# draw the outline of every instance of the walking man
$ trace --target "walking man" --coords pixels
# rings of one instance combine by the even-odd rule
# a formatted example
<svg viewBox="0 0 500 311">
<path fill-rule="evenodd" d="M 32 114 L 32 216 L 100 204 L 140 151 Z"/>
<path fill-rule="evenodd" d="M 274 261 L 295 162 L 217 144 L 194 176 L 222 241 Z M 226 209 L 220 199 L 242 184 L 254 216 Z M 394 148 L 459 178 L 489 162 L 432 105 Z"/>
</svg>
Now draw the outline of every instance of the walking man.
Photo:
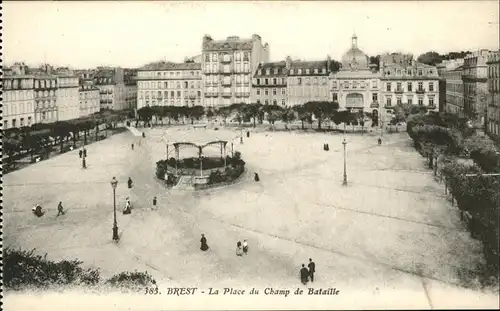
<svg viewBox="0 0 500 311">
<path fill-rule="evenodd" d="M 306 285 L 308 281 L 309 272 L 305 266 L 306 265 L 302 264 L 302 268 L 300 269 L 300 273 L 301 283 L 304 285 Z"/>
<path fill-rule="evenodd" d="M 87 152 L 86 148 L 83 148 L 83 157 L 87 157 Z"/>
<path fill-rule="evenodd" d="M 57 205 L 58 213 L 56 217 L 61 216 L 59 215 L 63 215 L 65 214 L 62 204 L 62 202 L 59 202 L 58 207 Z"/>
<path fill-rule="evenodd" d="M 79 157 L 82 158 L 83 151 L 81 150 L 79 150 Z"/>
<path fill-rule="evenodd" d="M 153 209 L 156 210 L 157 208 L 157 199 L 156 195 L 153 199 Z"/>
<path fill-rule="evenodd" d="M 311 282 L 314 282 L 315 265 L 315 263 L 311 260 L 313 259 L 309 258 L 309 262 L 308 266 L 309 270 L 309 275 Z"/>
<path fill-rule="evenodd" d="M 248 244 L 246 240 L 244 240 L 242 245 L 243 247 L 243 251 L 245 255 L 248 253 Z"/>
<path fill-rule="evenodd" d="M 134 144 L 132 142 L 131 147 L 131 149 L 134 150 Z"/>
</svg>

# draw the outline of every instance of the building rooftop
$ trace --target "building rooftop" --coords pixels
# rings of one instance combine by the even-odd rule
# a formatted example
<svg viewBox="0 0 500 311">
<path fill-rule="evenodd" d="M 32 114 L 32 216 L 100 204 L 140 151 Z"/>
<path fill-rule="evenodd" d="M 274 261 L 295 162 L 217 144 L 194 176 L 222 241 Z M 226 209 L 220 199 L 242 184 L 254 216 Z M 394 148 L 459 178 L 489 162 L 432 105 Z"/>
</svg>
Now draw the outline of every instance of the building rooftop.
<svg viewBox="0 0 500 311">
<path fill-rule="evenodd" d="M 255 77 L 261 77 L 268 76 L 266 77 L 275 76 L 285 76 L 288 74 L 288 70 L 286 66 L 286 62 L 285 61 L 281 61 L 279 62 L 273 62 L 263 63 L 259 64 L 259 65 L 254 76 Z M 266 72 L 268 68 L 270 70 L 269 75 Z M 275 69 L 279 70 L 278 71 L 275 75 Z M 261 70 L 263 71 L 261 75 Z"/>
<path fill-rule="evenodd" d="M 158 71 L 179 70 L 201 70 L 201 63 L 184 63 L 162 62 L 154 62 L 156 63 L 151 63 L 144 66 L 138 69 L 138 71 Z"/>
</svg>

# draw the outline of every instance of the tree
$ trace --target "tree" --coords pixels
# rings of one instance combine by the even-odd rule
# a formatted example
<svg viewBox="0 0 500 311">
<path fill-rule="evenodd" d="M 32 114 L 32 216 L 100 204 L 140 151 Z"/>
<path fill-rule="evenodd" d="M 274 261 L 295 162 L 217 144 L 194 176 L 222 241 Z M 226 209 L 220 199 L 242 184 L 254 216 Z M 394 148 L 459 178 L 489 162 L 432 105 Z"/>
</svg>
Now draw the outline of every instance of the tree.
<svg viewBox="0 0 500 311">
<path fill-rule="evenodd" d="M 288 129 L 288 124 L 294 120 L 295 120 L 296 116 L 293 110 L 289 108 L 284 108 L 280 113 L 280 118 L 285 124 L 285 129 Z"/>
<path fill-rule="evenodd" d="M 262 109 L 265 114 L 266 114 L 268 122 L 272 124 L 272 125 L 274 129 L 274 126 L 275 122 L 281 118 L 281 113 L 283 109 L 280 106 L 276 105 L 266 105 L 265 107 L 264 105 Z"/>
<path fill-rule="evenodd" d="M 262 113 L 261 108 L 262 108 L 262 104 L 258 103 L 253 103 L 249 104 L 243 104 L 243 117 L 247 117 L 253 119 L 253 126 L 255 129 L 256 125 L 256 121 Z"/>
<path fill-rule="evenodd" d="M 443 58 L 440 54 L 434 51 L 431 51 L 424 54 L 421 54 L 417 59 L 418 62 L 426 64 L 432 66 L 434 66 L 442 62 Z"/>
<path fill-rule="evenodd" d="M 213 110 L 212 108 L 208 108 L 208 109 L 206 113 L 206 117 L 207 117 L 209 122 L 211 121 L 213 116 L 215 115 Z"/>
<path fill-rule="evenodd" d="M 191 123 L 192 125 L 193 123 L 193 119 L 195 119 L 199 121 L 201 117 L 205 114 L 205 111 L 203 106 L 198 105 L 196 106 L 190 107 Z"/>
<path fill-rule="evenodd" d="M 148 106 L 138 109 L 137 113 L 139 117 L 139 120 L 143 121 L 145 127 L 148 124 L 150 124 L 152 118 L 153 112 L 152 108 Z"/>
<path fill-rule="evenodd" d="M 333 111 L 338 109 L 338 103 L 323 101 L 311 101 L 304 104 L 304 109 L 310 114 L 315 116 L 315 117 L 318 121 L 318 129 L 321 129 L 321 124 L 324 118 L 333 114 Z"/>
<path fill-rule="evenodd" d="M 294 106 L 294 108 L 298 115 L 298 117 L 301 122 L 301 127 L 304 131 L 304 122 L 312 120 L 312 116 L 310 112 L 303 106 L 305 105 L 297 105 L 299 106 Z"/>
</svg>

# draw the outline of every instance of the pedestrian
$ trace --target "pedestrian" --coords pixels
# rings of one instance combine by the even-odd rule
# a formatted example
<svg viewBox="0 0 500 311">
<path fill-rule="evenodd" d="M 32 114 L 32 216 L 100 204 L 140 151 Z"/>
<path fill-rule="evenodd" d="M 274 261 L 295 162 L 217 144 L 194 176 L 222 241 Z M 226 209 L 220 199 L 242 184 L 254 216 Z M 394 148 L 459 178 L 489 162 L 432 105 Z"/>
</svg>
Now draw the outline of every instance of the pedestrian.
<svg viewBox="0 0 500 311">
<path fill-rule="evenodd" d="M 243 255 L 242 244 L 239 240 L 237 243 L 236 254 L 237 256 L 241 256 Z"/>
<path fill-rule="evenodd" d="M 260 180 L 259 176 L 255 171 L 254 174 L 254 180 L 257 182 L 261 181 Z"/>
<path fill-rule="evenodd" d="M 145 132 L 142 132 L 142 137 L 145 138 Z"/>
<path fill-rule="evenodd" d="M 301 283 L 304 285 L 306 285 L 308 281 L 309 273 L 309 272 L 305 266 L 306 265 L 302 264 L 302 268 L 300 269 L 300 273 Z"/>
<path fill-rule="evenodd" d="M 329 144 L 325 144 L 325 151 L 329 151 Z"/>
<path fill-rule="evenodd" d="M 309 275 L 311 282 L 314 282 L 315 265 L 315 263 L 311 260 L 313 259 L 309 258 L 309 262 L 308 266 L 309 270 Z"/>
<path fill-rule="evenodd" d="M 202 237 L 200 241 L 201 243 L 201 247 L 199 248 L 203 251 L 207 251 L 209 248 L 208 243 L 207 245 L 207 240 L 204 234 L 201 234 Z"/>
<path fill-rule="evenodd" d="M 248 244 L 246 240 L 244 240 L 242 245 L 244 254 L 247 254 L 248 252 Z"/>
<path fill-rule="evenodd" d="M 83 151 L 81 150 L 79 150 L 79 157 L 82 158 Z"/>
<path fill-rule="evenodd" d="M 380 138 L 378 138 L 378 145 L 381 145 L 382 141 L 382 139 Z"/>
<path fill-rule="evenodd" d="M 87 152 L 86 148 L 83 148 L 83 157 L 87 157 Z"/>
<path fill-rule="evenodd" d="M 153 209 L 157 209 L 157 198 L 156 195 L 153 199 Z"/>
<path fill-rule="evenodd" d="M 134 150 L 134 144 L 132 142 L 131 147 L 131 149 Z"/>
<path fill-rule="evenodd" d="M 129 176 L 128 181 L 128 187 L 129 189 L 132 188 L 132 184 L 133 184 L 132 180 Z"/>
<path fill-rule="evenodd" d="M 59 202 L 58 207 L 57 205 L 58 213 L 56 217 L 61 216 L 59 215 L 63 215 L 65 214 L 62 204 L 62 202 Z"/>
<path fill-rule="evenodd" d="M 250 136 L 250 132 L 248 130 L 246 134 L 247 136 L 248 139 Z"/>
</svg>

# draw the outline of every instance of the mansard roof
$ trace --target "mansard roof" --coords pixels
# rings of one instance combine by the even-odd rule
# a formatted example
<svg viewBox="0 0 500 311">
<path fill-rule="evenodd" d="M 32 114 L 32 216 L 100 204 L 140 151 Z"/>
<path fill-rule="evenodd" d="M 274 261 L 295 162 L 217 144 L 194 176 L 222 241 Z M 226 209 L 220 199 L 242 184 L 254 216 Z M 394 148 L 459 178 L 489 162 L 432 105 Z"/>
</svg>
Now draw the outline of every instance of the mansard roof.
<svg viewBox="0 0 500 311">
<path fill-rule="evenodd" d="M 144 66 L 138 69 L 138 71 L 158 71 L 179 70 L 201 70 L 201 63 L 184 63 L 162 62 L 154 62 L 156 63 L 151 63 Z"/>
</svg>

